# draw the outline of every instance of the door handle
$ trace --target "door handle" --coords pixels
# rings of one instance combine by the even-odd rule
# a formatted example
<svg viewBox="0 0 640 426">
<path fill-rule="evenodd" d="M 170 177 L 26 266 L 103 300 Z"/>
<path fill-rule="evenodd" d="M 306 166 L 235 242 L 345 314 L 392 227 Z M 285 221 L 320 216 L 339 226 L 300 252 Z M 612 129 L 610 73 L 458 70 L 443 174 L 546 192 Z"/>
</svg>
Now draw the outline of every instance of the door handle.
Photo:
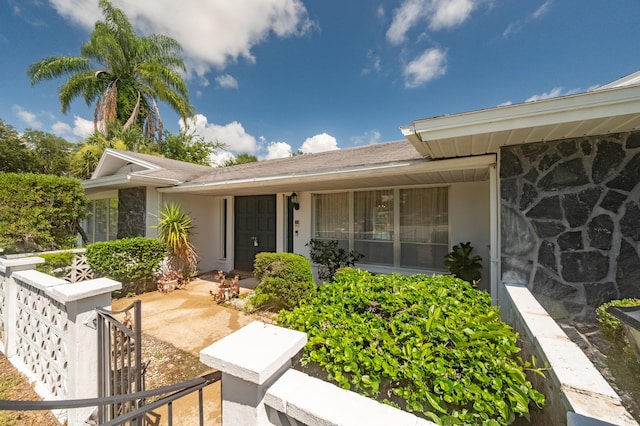
<svg viewBox="0 0 640 426">
<path fill-rule="evenodd" d="M 259 243 L 258 245 L 258 240 L 256 236 L 252 236 L 254 237 L 251 237 L 252 242 L 253 240 L 253 245 L 254 247 L 258 247 Z"/>
</svg>

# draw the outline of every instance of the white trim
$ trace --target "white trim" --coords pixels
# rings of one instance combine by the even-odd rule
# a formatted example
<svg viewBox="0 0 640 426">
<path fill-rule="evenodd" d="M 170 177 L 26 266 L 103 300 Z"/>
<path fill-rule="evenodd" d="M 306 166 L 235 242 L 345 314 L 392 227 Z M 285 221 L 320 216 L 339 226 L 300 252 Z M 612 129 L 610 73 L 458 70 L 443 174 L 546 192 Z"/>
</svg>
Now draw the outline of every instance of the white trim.
<svg viewBox="0 0 640 426">
<path fill-rule="evenodd" d="M 579 121 L 587 119 L 608 117 L 616 115 L 640 113 L 640 86 L 630 86 L 610 89 L 500 107 L 415 121 L 412 125 L 400 127 L 405 137 L 417 135 L 424 141 L 425 137 L 429 140 L 450 138 L 544 125 L 564 123 L 570 121 Z"/>
</svg>

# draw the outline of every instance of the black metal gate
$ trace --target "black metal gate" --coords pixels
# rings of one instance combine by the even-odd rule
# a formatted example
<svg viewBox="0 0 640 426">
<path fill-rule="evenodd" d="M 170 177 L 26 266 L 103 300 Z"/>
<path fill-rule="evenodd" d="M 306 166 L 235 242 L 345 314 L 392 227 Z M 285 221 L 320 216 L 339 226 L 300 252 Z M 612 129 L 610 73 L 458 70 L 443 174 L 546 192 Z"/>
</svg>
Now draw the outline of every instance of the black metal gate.
<svg viewBox="0 0 640 426">
<path fill-rule="evenodd" d="M 141 348 L 141 301 L 137 300 L 129 306 L 119 311 L 111 311 L 97 308 L 98 364 L 98 397 L 102 398 L 136 393 L 145 391 L 144 374 L 146 366 L 142 361 Z M 144 404 L 144 400 L 127 400 L 125 401 L 98 407 L 98 424 L 103 423 L 135 410 Z"/>
</svg>

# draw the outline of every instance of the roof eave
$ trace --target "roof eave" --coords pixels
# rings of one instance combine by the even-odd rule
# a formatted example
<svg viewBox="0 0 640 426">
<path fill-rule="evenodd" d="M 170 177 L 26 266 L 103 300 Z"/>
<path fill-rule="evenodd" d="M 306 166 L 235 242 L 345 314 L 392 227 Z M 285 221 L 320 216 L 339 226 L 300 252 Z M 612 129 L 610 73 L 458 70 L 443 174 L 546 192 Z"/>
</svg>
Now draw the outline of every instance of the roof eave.
<svg viewBox="0 0 640 426">
<path fill-rule="evenodd" d="M 476 135 L 494 135 L 506 137 L 510 131 L 547 126 L 551 127 L 571 122 L 587 122 L 591 120 L 596 126 L 600 120 L 618 116 L 627 116 L 631 114 L 640 114 L 640 85 L 636 85 L 595 91 L 574 95 L 488 109 L 415 121 L 411 125 L 400 127 L 403 134 L 421 154 L 438 158 L 440 155 L 434 155 L 438 150 L 431 146 L 431 141 L 442 143 Z M 493 141 L 493 146 L 501 146 L 509 142 Z M 568 134 L 564 137 L 577 137 L 585 134 Z M 462 154 L 472 155 L 471 151 Z M 531 142 L 534 140 L 527 140 L 523 142 Z M 584 133 L 584 125 L 581 129 Z"/>
</svg>

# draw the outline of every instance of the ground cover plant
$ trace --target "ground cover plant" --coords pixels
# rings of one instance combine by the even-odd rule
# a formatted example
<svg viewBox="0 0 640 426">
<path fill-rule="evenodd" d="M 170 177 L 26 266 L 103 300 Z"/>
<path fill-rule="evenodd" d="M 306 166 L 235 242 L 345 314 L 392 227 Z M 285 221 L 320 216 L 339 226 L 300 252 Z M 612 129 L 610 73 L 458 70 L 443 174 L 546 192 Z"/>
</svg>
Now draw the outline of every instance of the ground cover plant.
<svg viewBox="0 0 640 426">
<path fill-rule="evenodd" d="M 506 425 L 512 423 L 518 415 L 528 417 L 530 405 L 534 404 L 541 408 L 544 404 L 544 396 L 536 390 L 526 378 L 525 371 L 531 364 L 518 358 L 517 335 L 499 317 L 497 308 L 490 306 L 490 295 L 453 276 L 426 276 L 376 275 L 346 267 L 337 272 L 333 282 L 322 286 L 313 302 L 290 311 L 281 311 L 278 320 L 280 325 L 306 332 L 309 340 L 300 361 L 304 368 L 319 366 L 326 372 L 327 378 L 340 386 L 398 406 L 443 425 L 458 424 Z"/>
</svg>

